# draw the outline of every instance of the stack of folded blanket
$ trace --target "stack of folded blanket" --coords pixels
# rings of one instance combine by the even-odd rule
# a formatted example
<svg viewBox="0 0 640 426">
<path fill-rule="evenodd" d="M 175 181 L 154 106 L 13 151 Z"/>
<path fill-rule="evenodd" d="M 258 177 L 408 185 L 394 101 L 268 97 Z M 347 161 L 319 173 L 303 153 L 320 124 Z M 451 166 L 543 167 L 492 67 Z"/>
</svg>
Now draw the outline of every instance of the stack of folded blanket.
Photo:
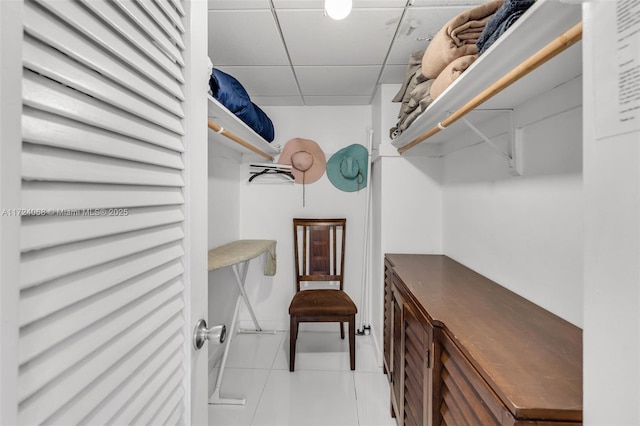
<svg viewBox="0 0 640 426">
<path fill-rule="evenodd" d="M 412 122 L 470 66 L 477 58 L 482 53 L 520 17 L 535 0 L 492 0 L 461 13 L 447 22 L 433 38 L 426 50 L 413 52 L 410 57 L 403 84 L 392 101 L 402 103 L 398 117 L 397 125 L 390 130 L 390 137 L 394 139 L 410 126 Z"/>
<path fill-rule="evenodd" d="M 268 142 L 272 142 L 275 136 L 274 127 L 272 122 L 265 112 L 252 102 L 248 94 L 240 82 L 229 74 L 223 72 L 216 68 L 212 68 L 209 84 L 212 96 Z"/>
<path fill-rule="evenodd" d="M 518 20 L 526 10 L 534 4 L 535 0 L 505 0 L 503 4 L 491 19 L 487 23 L 481 36 L 476 43 L 479 56 L 483 53 L 509 28 Z"/>
</svg>

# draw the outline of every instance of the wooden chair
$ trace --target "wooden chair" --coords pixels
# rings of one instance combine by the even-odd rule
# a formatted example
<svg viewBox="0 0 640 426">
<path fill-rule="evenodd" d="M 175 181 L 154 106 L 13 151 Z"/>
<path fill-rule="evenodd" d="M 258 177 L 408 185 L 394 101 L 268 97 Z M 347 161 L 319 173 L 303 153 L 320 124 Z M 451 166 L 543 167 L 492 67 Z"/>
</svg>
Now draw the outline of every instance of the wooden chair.
<svg viewBox="0 0 640 426">
<path fill-rule="evenodd" d="M 296 292 L 289 307 L 290 321 L 290 371 L 294 371 L 296 343 L 299 322 L 340 322 L 341 339 L 344 339 L 344 321 L 349 323 L 350 368 L 355 371 L 355 316 L 358 308 L 343 289 L 344 276 L 343 271 L 345 252 L 346 219 L 293 219 L 296 284 Z M 311 284 L 314 288 L 301 290 L 301 283 L 322 283 L 324 288 Z"/>
</svg>

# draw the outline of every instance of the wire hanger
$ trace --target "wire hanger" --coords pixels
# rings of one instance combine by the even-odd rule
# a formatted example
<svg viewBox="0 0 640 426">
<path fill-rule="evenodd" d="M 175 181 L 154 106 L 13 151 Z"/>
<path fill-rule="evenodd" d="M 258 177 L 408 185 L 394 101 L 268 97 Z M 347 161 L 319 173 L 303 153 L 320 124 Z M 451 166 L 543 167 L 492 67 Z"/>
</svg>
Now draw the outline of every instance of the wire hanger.
<svg viewBox="0 0 640 426">
<path fill-rule="evenodd" d="M 292 173 L 287 171 L 276 169 L 265 169 L 258 172 L 252 172 L 248 182 L 252 182 L 255 179 L 261 176 L 270 175 L 281 175 L 287 180 L 291 180 L 291 181 L 295 180 L 295 179 Z"/>
<path fill-rule="evenodd" d="M 253 182 L 257 178 L 259 179 L 265 177 L 273 178 L 274 177 L 281 182 L 294 182 L 295 178 L 291 172 L 291 165 L 286 165 L 267 163 L 252 163 L 250 166 L 250 173 L 249 182 Z M 275 183 L 273 179 L 270 181 Z"/>
</svg>

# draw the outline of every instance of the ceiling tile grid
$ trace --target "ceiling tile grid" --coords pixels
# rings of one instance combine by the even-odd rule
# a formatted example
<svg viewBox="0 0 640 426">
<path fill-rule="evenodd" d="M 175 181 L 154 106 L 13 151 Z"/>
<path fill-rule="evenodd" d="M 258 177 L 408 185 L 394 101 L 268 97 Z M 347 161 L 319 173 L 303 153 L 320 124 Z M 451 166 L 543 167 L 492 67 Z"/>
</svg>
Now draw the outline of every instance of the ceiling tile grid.
<svg viewBox="0 0 640 426">
<path fill-rule="evenodd" d="M 209 55 L 214 65 L 239 80 L 257 105 L 369 105 L 378 84 L 397 84 L 402 82 L 410 53 L 426 48 L 431 37 L 451 18 L 483 0 L 353 0 L 353 9 L 348 17 L 338 22 L 324 15 L 322 0 L 208 0 L 209 12 Z"/>
<path fill-rule="evenodd" d="M 389 49 L 400 17 L 403 9 L 354 9 L 346 19 L 337 21 L 323 15 L 322 10 L 284 10 L 277 12 L 278 18 L 284 39 L 293 65 L 332 65 L 336 66 L 363 65 L 382 65 Z"/>
</svg>

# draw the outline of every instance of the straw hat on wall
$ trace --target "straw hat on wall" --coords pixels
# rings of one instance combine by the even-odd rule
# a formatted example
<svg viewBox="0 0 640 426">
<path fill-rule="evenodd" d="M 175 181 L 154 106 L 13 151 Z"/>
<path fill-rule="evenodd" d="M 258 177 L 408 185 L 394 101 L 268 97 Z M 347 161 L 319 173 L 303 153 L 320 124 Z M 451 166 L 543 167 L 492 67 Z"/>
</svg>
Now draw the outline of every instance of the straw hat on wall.
<svg viewBox="0 0 640 426">
<path fill-rule="evenodd" d="M 318 144 L 312 140 L 300 138 L 294 138 L 287 142 L 278 161 L 279 164 L 287 164 L 292 166 L 292 172 L 296 183 L 303 184 L 307 184 L 315 182 L 321 178 L 325 171 L 326 165 L 326 158 L 324 153 Z"/>
<path fill-rule="evenodd" d="M 367 184 L 368 164 L 368 151 L 363 145 L 357 144 L 353 144 L 338 151 L 331 157 L 327 163 L 326 168 L 327 175 L 332 184 L 337 188 L 346 192 L 353 192 L 365 188 Z"/>
</svg>

